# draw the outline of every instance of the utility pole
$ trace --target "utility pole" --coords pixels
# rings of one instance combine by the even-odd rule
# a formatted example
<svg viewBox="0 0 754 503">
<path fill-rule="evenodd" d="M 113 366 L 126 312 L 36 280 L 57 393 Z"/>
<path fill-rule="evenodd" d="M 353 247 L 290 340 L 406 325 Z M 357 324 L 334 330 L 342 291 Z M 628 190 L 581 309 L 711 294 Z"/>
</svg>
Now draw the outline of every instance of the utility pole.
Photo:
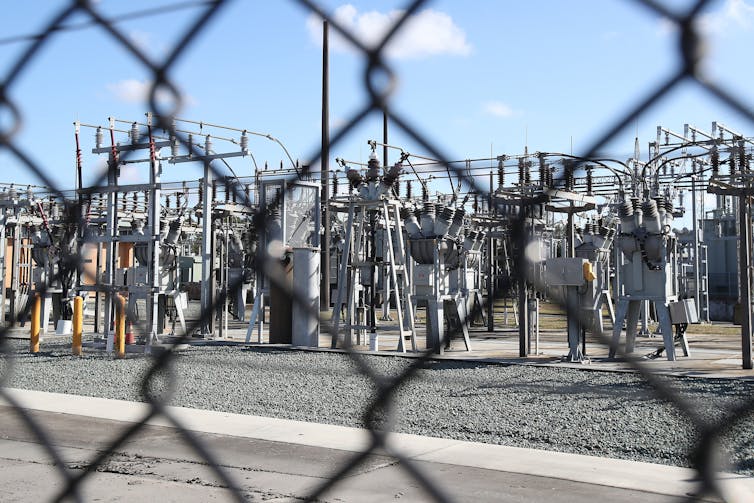
<svg viewBox="0 0 754 503">
<path fill-rule="evenodd" d="M 327 311 L 330 307 L 330 259 L 331 251 L 330 246 L 331 236 L 330 213 L 329 202 L 330 198 L 329 189 L 330 173 L 329 168 L 329 78 L 328 35 L 328 22 L 324 19 L 323 27 L 322 99 L 321 150 L 321 167 L 322 203 L 324 207 L 322 225 L 324 230 L 322 248 L 323 252 L 321 258 L 320 311 Z"/>
</svg>

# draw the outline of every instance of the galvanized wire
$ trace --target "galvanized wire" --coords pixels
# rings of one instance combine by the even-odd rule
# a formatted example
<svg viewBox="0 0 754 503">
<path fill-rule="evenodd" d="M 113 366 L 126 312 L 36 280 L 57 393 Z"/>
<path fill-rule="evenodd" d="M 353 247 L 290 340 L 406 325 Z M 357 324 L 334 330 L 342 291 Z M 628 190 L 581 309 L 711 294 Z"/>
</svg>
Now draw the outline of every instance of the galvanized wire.
<svg viewBox="0 0 754 503">
<path fill-rule="evenodd" d="M 24 121 L 24 103 L 12 101 L 10 92 L 41 50 L 70 29 L 66 22 L 75 16 L 84 16 L 86 25 L 95 26 L 116 41 L 152 77 L 152 85 L 147 106 L 154 111 L 155 126 L 168 132 L 187 148 L 219 178 L 221 174 L 201 150 L 190 144 L 187 137 L 174 129 L 173 119 L 180 111 L 185 98 L 170 75 L 175 63 L 202 31 L 213 22 L 230 0 L 196 2 L 196 15 L 162 60 L 156 61 L 134 44 L 116 25 L 117 19 L 106 18 L 92 1 L 78 0 L 66 4 L 19 55 L 0 83 L 0 106 L 11 120 L 0 133 L 0 146 L 43 183 L 60 200 L 65 200 L 63 190 L 49 178 L 52 168 L 39 165 L 14 141 Z M 236 500 L 244 501 L 242 490 L 199 439 L 165 407 L 179 376 L 172 374 L 173 350 L 159 354 L 141 384 L 142 395 L 151 408 L 142 419 L 122 430 L 104 451 L 80 471 L 69 469 L 52 443 L 48 431 L 5 390 L 13 365 L 6 327 L 0 333 L 0 349 L 5 355 L 7 363 L 0 379 L 0 394 L 14 409 L 48 453 L 65 485 L 57 498 L 81 500 L 81 485 L 116 449 L 142 430 L 149 420 L 160 416 L 172 423 L 185 441 L 214 471 Z M 465 168 L 457 165 L 407 116 L 402 115 L 389 105 L 399 76 L 385 59 L 385 47 L 404 27 L 410 16 L 432 2 L 424 0 L 410 2 L 379 43 L 369 47 L 314 0 L 296 0 L 304 8 L 328 21 L 329 26 L 350 42 L 366 63 L 363 78 L 363 86 L 368 98 L 331 138 L 329 148 L 337 145 L 371 113 L 379 111 L 442 166 L 478 194 L 489 194 Z M 678 29 L 677 70 L 630 109 L 614 119 L 611 126 L 597 133 L 592 143 L 578 158 L 589 159 L 633 123 L 636 118 L 676 90 L 680 84 L 691 81 L 754 124 L 754 113 L 742 99 L 702 73 L 701 38 L 695 23 L 710 1 L 699 0 L 686 11 L 679 14 L 652 0 L 632 0 L 637 7 L 647 8 L 671 21 Z M 364 412 L 363 421 L 371 434 L 370 446 L 336 469 L 328 480 L 307 497 L 311 501 L 321 498 L 374 453 L 387 453 L 437 501 L 451 501 L 444 488 L 429 479 L 419 466 L 387 441 L 394 419 L 392 408 L 393 399 L 401 386 L 415 377 L 433 356 L 429 348 L 398 376 L 386 377 L 377 374 L 352 346 L 345 350 L 361 372 L 370 379 L 376 392 L 373 400 Z M 723 496 L 715 478 L 716 441 L 754 410 L 754 399 L 731 410 L 718 422 L 712 422 L 696 413 L 692 404 L 685 401 L 640 360 L 622 355 L 654 389 L 656 395 L 676 407 L 699 431 L 699 443 L 690 460 L 697 472 L 700 486 L 697 497 Z M 271 284 L 284 291 L 300 306 L 309 306 L 308 301 L 285 284 L 279 263 L 261 247 L 255 261 Z M 515 254 L 514 281 L 526 281 L 523 251 L 531 239 L 520 211 L 521 216 L 510 224 Z M 239 279 L 229 287 L 187 332 L 191 333 L 209 320 L 228 295 L 234 295 L 243 283 Z M 82 202 L 77 202 L 66 211 L 69 224 L 83 227 Z M 83 258 L 80 254 L 61 266 L 61 275 L 74 269 L 83 274 Z M 228 186 L 243 204 L 252 205 L 238 184 Z M 173 100 L 170 110 L 156 99 L 157 93 L 167 91 Z M 313 152 L 302 170 L 301 176 L 308 176 L 308 166 L 315 165 L 322 152 Z M 264 229 L 268 214 L 259 211 L 254 218 L 255 228 Z M 117 167 L 117 163 L 110 163 L 109 168 L 92 186 L 102 185 Z M 606 347 L 611 341 L 607 334 L 595 334 Z M 30 305 L 13 322 L 28 319 Z M 524 205 L 539 204 L 540 200 L 534 197 L 524 201 Z M 322 329 L 332 331 L 327 321 L 321 320 Z M 166 382 L 168 387 L 160 393 L 153 392 Z M 125 161 L 132 153 L 126 152 L 121 160 Z M 310 315 L 318 317 L 320 312 L 312 310 Z M 188 334 L 177 340 L 185 343 Z"/>
</svg>

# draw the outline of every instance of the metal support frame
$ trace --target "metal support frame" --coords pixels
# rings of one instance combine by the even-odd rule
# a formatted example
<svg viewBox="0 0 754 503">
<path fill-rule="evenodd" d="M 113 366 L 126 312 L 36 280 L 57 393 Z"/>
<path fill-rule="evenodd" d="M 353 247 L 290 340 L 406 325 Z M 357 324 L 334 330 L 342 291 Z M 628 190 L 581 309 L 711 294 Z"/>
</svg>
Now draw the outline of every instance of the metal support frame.
<svg viewBox="0 0 754 503">
<path fill-rule="evenodd" d="M 214 325 L 214 313 L 212 309 L 214 298 L 213 258 L 212 237 L 212 188 L 213 172 L 209 161 L 205 161 L 204 165 L 202 202 L 202 242 L 201 246 L 202 270 L 200 301 L 202 319 L 201 336 L 206 337 L 212 336 Z"/>
<path fill-rule="evenodd" d="M 400 217 L 399 203 L 394 200 L 376 200 L 374 201 L 350 201 L 345 240 L 339 275 L 340 281 L 333 308 L 332 323 L 334 328 L 331 347 L 336 348 L 339 342 L 339 334 L 341 327 L 341 309 L 345 300 L 346 310 L 343 326 L 345 330 L 345 344 L 350 347 L 353 343 L 353 331 L 372 330 L 371 323 L 365 325 L 354 322 L 357 270 L 361 267 L 374 267 L 373 263 L 359 259 L 365 250 L 364 237 L 374 229 L 369 229 L 369 212 L 378 210 L 385 222 L 385 231 L 384 238 L 387 245 L 387 256 L 383 257 L 383 266 L 387 267 L 390 279 L 393 285 L 393 297 L 395 301 L 397 317 L 397 326 L 380 326 L 381 329 L 395 329 L 398 333 L 397 351 L 406 352 L 405 340 L 408 336 L 413 351 L 417 351 L 414 323 L 414 315 L 409 282 L 406 268 L 407 257 L 403 242 L 402 221 Z M 376 333 L 369 347 L 374 350 L 380 349 Z M 383 302 L 391 302 L 388 297 Z"/>
</svg>

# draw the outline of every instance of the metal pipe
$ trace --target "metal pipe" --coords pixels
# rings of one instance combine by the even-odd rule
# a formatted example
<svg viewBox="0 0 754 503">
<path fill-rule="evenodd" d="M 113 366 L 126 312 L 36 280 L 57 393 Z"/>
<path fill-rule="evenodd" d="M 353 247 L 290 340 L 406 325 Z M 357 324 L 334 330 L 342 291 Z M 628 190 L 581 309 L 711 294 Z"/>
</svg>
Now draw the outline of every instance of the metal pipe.
<svg viewBox="0 0 754 503">
<path fill-rule="evenodd" d="M 72 350 L 72 354 L 76 356 L 81 356 L 82 354 L 83 315 L 83 298 L 80 296 L 75 296 L 73 304 L 73 318 L 72 323 L 73 327 Z"/>
<path fill-rule="evenodd" d="M 30 352 L 35 354 L 39 352 L 40 348 L 39 342 L 40 328 L 41 302 L 41 298 L 39 294 L 35 292 L 33 299 L 32 299 L 30 340 Z"/>
</svg>

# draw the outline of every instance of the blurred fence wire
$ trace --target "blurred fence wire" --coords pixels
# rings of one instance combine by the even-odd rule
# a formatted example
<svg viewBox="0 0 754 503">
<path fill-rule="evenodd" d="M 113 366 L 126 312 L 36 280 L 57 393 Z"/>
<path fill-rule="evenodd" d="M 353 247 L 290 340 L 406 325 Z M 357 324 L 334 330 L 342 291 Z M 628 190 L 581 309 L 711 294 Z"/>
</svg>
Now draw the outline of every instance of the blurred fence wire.
<svg viewBox="0 0 754 503">
<path fill-rule="evenodd" d="M 175 131 L 173 118 L 179 113 L 185 100 L 171 74 L 173 67 L 190 45 L 217 17 L 230 0 L 184 2 L 156 8 L 136 14 L 148 15 L 154 11 L 191 7 L 193 19 L 161 60 L 155 60 L 139 48 L 119 26 L 120 19 L 108 17 L 98 9 L 98 2 L 78 0 L 63 6 L 40 33 L 22 40 L 24 46 L 0 82 L 0 108 L 5 118 L 0 129 L 0 147 L 63 200 L 63 188 L 56 186 L 49 176 L 53 167 L 40 165 L 17 143 L 17 135 L 25 119 L 25 104 L 11 99 L 13 88 L 20 85 L 20 78 L 41 50 L 69 31 L 84 27 L 99 29 L 114 40 L 151 76 L 152 86 L 147 107 L 154 112 L 154 126 L 169 132 L 213 170 L 218 178 L 223 177 L 202 151 L 191 145 L 186 137 Z M 144 399 L 150 404 L 149 413 L 140 421 L 125 428 L 107 449 L 82 469 L 73 470 L 66 465 L 50 440 L 50 433 L 4 391 L 13 365 L 5 328 L 0 339 L 1 347 L 8 357 L 0 383 L 0 393 L 45 447 L 65 485 L 57 499 L 81 499 L 82 483 L 108 459 L 109 454 L 139 432 L 151 418 L 162 416 L 175 426 L 185 440 L 207 463 L 237 500 L 244 501 L 243 492 L 199 439 L 165 408 L 173 385 L 154 395 L 155 381 L 174 383 L 179 377 L 171 373 L 172 350 L 157 355 L 141 384 Z M 711 97 L 754 122 L 754 113 L 742 99 L 702 73 L 702 40 L 696 21 L 711 1 L 699 0 L 681 14 L 654 0 L 633 0 L 636 9 L 648 9 L 676 24 L 678 38 L 677 69 L 664 81 L 620 116 L 612 118 L 610 126 L 597 133 L 590 146 L 579 157 L 587 159 L 593 156 L 611 140 L 633 124 L 639 115 L 691 80 Z M 386 113 L 389 120 L 434 159 L 448 159 L 440 147 L 405 115 L 388 105 L 399 76 L 386 59 L 385 47 L 406 25 L 409 17 L 431 4 L 429 0 L 416 0 L 408 4 L 380 42 L 373 46 L 366 46 L 359 37 L 327 12 L 324 6 L 313 0 L 297 0 L 302 7 L 328 21 L 329 25 L 356 48 L 366 62 L 363 84 L 368 100 L 331 136 L 330 147 L 335 147 L 372 112 Z M 388 452 L 436 501 L 451 501 L 444 488 L 429 479 L 421 468 L 386 440 L 392 425 L 391 403 L 400 386 L 414 377 L 432 356 L 430 350 L 418 358 L 400 375 L 388 378 L 379 375 L 351 348 L 345 349 L 363 374 L 370 379 L 376 391 L 374 400 L 364 412 L 364 421 L 372 435 L 369 447 L 338 468 L 308 499 L 317 500 L 342 481 L 372 454 Z M 754 411 L 754 398 L 728 413 L 720 422 L 712 423 L 697 414 L 692 404 L 686 402 L 639 360 L 628 359 L 630 363 L 653 388 L 657 396 L 674 405 L 698 429 L 700 440 L 690 462 L 698 473 L 700 496 L 722 496 L 716 481 L 716 440 L 742 418 Z M 310 305 L 282 281 L 278 262 L 260 247 L 256 260 L 265 272 L 269 281 L 287 292 L 295 303 Z M 520 245 L 515 247 L 518 274 L 525 270 L 522 253 L 531 239 L 522 219 L 510 223 L 513 238 Z M 488 191 L 458 165 L 443 161 L 447 168 L 479 195 Z M 81 202 L 69 202 L 68 219 L 72 226 L 83 226 Z M 81 255 L 69 257 L 60 273 L 84 270 Z M 202 312 L 198 327 L 214 315 L 216 307 L 224 303 L 226 297 L 220 294 L 215 306 Z M 315 152 L 303 166 L 301 176 L 307 176 L 307 167 L 317 163 L 322 152 Z M 94 186 L 103 184 L 118 165 L 111 162 L 109 169 Z M 257 228 L 264 228 L 268 214 L 258 213 L 255 224 Z M 250 204 L 249 199 L 234 185 L 240 200 Z M 229 288 L 232 296 L 241 285 L 239 280 Z M 157 95 L 173 97 L 169 107 Z M 595 334 L 608 346 L 611 340 L 604 334 Z M 18 42 L 15 37 L 0 40 L 4 43 Z M 28 316 L 29 307 L 13 323 Z M 539 204 L 535 198 L 523 204 Z M 119 161 L 128 161 L 128 152 Z"/>
</svg>

